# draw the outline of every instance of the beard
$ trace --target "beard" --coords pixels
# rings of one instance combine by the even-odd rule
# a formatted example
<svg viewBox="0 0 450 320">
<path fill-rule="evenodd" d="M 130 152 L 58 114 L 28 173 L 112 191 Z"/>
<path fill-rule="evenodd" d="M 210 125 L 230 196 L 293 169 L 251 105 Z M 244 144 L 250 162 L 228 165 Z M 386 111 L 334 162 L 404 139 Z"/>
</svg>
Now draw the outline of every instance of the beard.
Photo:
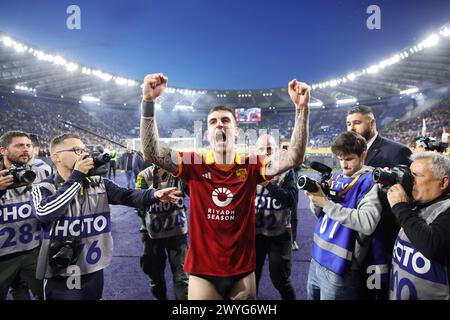
<svg viewBox="0 0 450 320">
<path fill-rule="evenodd" d="M 11 163 L 16 165 L 17 166 L 22 166 L 27 164 L 31 159 L 31 157 L 30 156 L 26 156 L 26 161 L 22 159 L 25 158 L 25 156 L 22 157 L 19 157 L 11 159 L 9 157 L 8 159 Z"/>
<path fill-rule="evenodd" d="M 371 136 L 371 129 L 369 128 L 365 130 L 361 135 L 362 136 L 366 139 L 366 143 L 367 142 L 370 140 Z"/>
</svg>

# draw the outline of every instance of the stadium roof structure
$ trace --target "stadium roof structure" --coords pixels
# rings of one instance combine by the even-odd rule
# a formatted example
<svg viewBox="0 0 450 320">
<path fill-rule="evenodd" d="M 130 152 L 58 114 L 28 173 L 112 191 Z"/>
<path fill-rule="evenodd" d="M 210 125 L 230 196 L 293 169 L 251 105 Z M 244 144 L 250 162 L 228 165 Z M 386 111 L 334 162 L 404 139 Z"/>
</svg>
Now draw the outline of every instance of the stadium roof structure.
<svg viewBox="0 0 450 320">
<path fill-rule="evenodd" d="M 34 46 L 12 38 L 6 33 L 0 32 L 0 91 L 9 92 L 18 91 L 36 95 L 69 100 L 77 100 L 81 103 L 91 103 L 126 106 L 132 108 L 139 105 L 141 97 L 140 80 L 130 79 L 71 61 L 44 51 Z M 387 97 L 412 94 L 426 89 L 450 86 L 450 23 L 419 43 L 398 52 L 374 65 L 353 71 L 341 77 L 314 84 L 312 84 L 312 93 L 311 108 L 320 108 L 326 105 L 356 104 Z M 264 108 L 281 110 L 286 109 L 293 110 L 286 88 L 274 88 L 231 90 L 169 87 L 158 102 L 165 107 L 176 108 L 190 107 L 196 110 L 209 109 L 212 105 L 223 104 L 231 107 L 246 106 L 256 106 Z"/>
</svg>

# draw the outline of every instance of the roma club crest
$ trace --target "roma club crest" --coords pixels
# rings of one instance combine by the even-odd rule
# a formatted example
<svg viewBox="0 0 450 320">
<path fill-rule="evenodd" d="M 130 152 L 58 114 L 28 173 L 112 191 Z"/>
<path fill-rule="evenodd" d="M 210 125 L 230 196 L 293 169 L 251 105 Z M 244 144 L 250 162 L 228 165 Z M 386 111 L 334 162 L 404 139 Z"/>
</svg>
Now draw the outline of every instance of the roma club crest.
<svg viewBox="0 0 450 320">
<path fill-rule="evenodd" d="M 248 173 L 246 168 L 241 168 L 236 170 L 236 175 L 241 181 L 245 181 L 247 179 Z"/>
</svg>

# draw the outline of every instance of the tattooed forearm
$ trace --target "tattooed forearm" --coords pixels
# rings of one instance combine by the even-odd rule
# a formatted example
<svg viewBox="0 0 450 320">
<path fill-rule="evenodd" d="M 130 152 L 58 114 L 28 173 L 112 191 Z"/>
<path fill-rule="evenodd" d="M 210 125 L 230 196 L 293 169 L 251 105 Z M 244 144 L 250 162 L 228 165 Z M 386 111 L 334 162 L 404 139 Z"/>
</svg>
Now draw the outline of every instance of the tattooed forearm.
<svg viewBox="0 0 450 320">
<path fill-rule="evenodd" d="M 289 158 L 293 161 L 293 166 L 297 166 L 303 163 L 307 144 L 308 140 L 309 126 L 309 108 L 308 107 L 304 108 L 296 108 L 296 116 L 294 129 L 291 138 L 290 147 L 288 150 Z"/>
<path fill-rule="evenodd" d="M 174 173 L 178 171 L 177 159 L 176 152 L 167 147 L 162 145 L 159 141 L 159 136 L 155 117 L 142 117 L 141 120 L 140 134 L 141 142 L 141 148 L 144 154 L 145 159 L 170 172 Z"/>
<path fill-rule="evenodd" d="M 301 108 L 296 111 L 295 127 L 292 134 L 290 146 L 288 150 L 281 150 L 268 157 L 266 161 L 265 172 L 266 176 L 274 176 L 282 173 L 290 169 L 299 165 L 303 162 L 305 154 L 306 146 L 308 140 L 309 120 L 309 112 L 308 108 Z"/>
</svg>

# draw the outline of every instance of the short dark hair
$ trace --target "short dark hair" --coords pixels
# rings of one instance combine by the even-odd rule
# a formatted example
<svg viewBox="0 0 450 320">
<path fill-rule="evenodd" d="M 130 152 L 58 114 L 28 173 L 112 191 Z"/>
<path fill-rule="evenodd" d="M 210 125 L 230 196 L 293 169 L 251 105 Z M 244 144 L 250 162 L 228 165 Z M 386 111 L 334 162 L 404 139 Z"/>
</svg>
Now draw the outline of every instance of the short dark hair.
<svg viewBox="0 0 450 320">
<path fill-rule="evenodd" d="M 362 105 L 358 105 L 360 106 L 356 106 L 352 107 L 347 111 L 347 115 L 358 113 L 360 113 L 364 115 L 372 115 L 373 117 L 373 111 L 371 107 Z"/>
<path fill-rule="evenodd" d="M 235 114 L 231 109 L 227 107 L 222 105 L 218 105 L 218 106 L 213 107 L 209 112 L 207 116 L 209 117 L 210 114 L 216 111 L 226 111 L 231 113 L 236 123 L 237 123 L 237 120 Z"/>
<path fill-rule="evenodd" d="M 39 138 L 37 134 L 31 133 L 29 135 L 31 142 L 32 140 L 33 147 L 39 147 L 40 145 Z"/>
<path fill-rule="evenodd" d="M 72 133 L 67 133 L 60 135 L 53 138 L 50 144 L 50 150 L 52 150 L 57 146 L 63 143 L 64 143 L 65 140 L 70 139 L 72 138 L 81 140 L 80 136 L 78 134 Z"/>
<path fill-rule="evenodd" d="M 367 148 L 367 144 L 365 138 L 358 134 L 352 131 L 348 131 L 341 134 L 334 142 L 331 147 L 333 154 L 338 155 L 357 154 L 359 157 Z"/>
<path fill-rule="evenodd" d="M 7 132 L 3 134 L 0 138 L 0 147 L 7 148 L 11 143 L 13 138 L 18 137 L 27 137 L 29 140 L 30 138 L 29 134 L 26 133 L 22 131 L 7 131 Z"/>
</svg>

